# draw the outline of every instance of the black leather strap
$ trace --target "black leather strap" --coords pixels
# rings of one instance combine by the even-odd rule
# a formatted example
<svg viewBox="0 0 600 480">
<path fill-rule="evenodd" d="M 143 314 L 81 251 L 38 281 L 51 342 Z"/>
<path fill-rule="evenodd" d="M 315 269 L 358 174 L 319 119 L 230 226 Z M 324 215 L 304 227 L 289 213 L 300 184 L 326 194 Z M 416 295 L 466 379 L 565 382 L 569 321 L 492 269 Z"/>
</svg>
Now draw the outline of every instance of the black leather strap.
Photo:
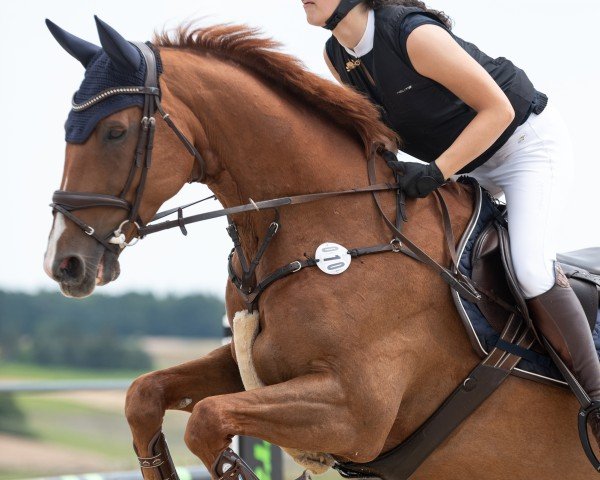
<svg viewBox="0 0 600 480">
<path fill-rule="evenodd" d="M 397 184 L 380 183 L 375 185 L 340 191 L 324 192 L 286 197 L 254 202 L 238 206 L 203 213 L 184 218 L 182 223 L 188 224 L 219 217 L 252 211 L 257 211 L 289 205 L 307 203 L 322 199 L 336 196 L 367 192 L 394 190 L 398 188 Z M 176 227 L 180 224 L 178 220 L 172 220 L 144 227 L 139 230 L 140 235 L 145 236 L 160 231 Z"/>
<path fill-rule="evenodd" d="M 110 195 L 82 192 L 73 192 L 58 190 L 54 192 L 52 199 L 54 205 L 59 204 L 66 210 L 70 211 L 93 207 L 114 207 L 128 210 L 132 207 L 126 200 Z"/>
<path fill-rule="evenodd" d="M 381 472 L 388 472 L 393 464 L 396 479 L 407 479 L 453 430 L 490 396 L 511 373 L 507 370 L 481 364 L 479 364 L 463 382 L 425 423 L 414 433 L 398 447 L 368 464 L 346 463 L 333 466 L 343 475 L 349 471 L 360 476 L 373 477 L 384 477 Z M 406 460 L 400 462 L 401 457 Z"/>
<path fill-rule="evenodd" d="M 170 117 L 170 115 L 164 111 L 159 100 L 157 100 L 156 104 L 158 112 L 166 123 L 173 131 L 186 148 L 194 157 L 198 165 L 200 171 L 199 178 L 195 181 L 200 182 L 204 181 L 206 174 L 206 167 L 204 159 L 199 152 L 187 138 L 176 126 Z"/>
<path fill-rule="evenodd" d="M 453 272 L 442 266 L 428 255 L 403 234 L 386 215 L 381 205 L 376 190 L 372 195 L 379 213 L 394 236 L 405 247 L 413 253 L 413 257 L 428 265 L 438 272 L 444 281 L 459 293 L 464 298 L 476 304 L 482 297 L 461 272 L 457 270 Z M 379 146 L 374 145 L 371 152 L 367 165 L 368 175 L 370 183 L 376 183 L 375 160 L 380 149 Z M 438 196 L 445 220 L 447 213 L 447 207 L 438 191 Z M 448 246 L 452 244 L 449 237 L 452 233 L 446 226 L 445 233 Z"/>
<path fill-rule="evenodd" d="M 141 125 L 133 161 L 126 181 L 118 197 L 113 195 L 79 192 L 55 191 L 51 206 L 75 223 L 87 234 L 91 236 L 108 249 L 116 253 L 127 244 L 120 241 L 121 235 L 120 226 L 114 231 L 114 240 L 112 231 L 105 239 L 96 234 L 95 229 L 69 212 L 75 210 L 96 207 L 112 207 L 121 208 L 128 211 L 128 223 L 137 226 L 143 226 L 139 213 L 148 174 L 152 161 L 153 145 L 156 121 L 154 115 L 157 108 L 167 124 L 197 161 L 200 173 L 199 181 L 204 179 L 206 170 L 203 158 L 194 146 L 176 126 L 160 105 L 160 90 L 158 80 L 159 73 L 158 69 L 159 57 L 158 51 L 154 51 L 148 43 L 134 42 L 145 60 L 146 72 L 144 86 L 135 86 L 115 87 L 104 91 L 81 104 L 73 104 L 73 110 L 82 111 L 113 95 L 126 94 L 135 94 L 144 95 L 144 101 Z M 138 169 L 141 170 L 140 179 L 135 190 L 135 196 L 132 205 L 125 200 L 133 185 L 133 181 L 137 176 Z M 182 209 L 179 207 L 176 225 L 186 234 Z"/>
<path fill-rule="evenodd" d="M 334 30 L 337 26 L 353 8 L 362 2 L 362 0 L 341 0 L 340 4 L 326 22 L 324 28 L 330 30 Z"/>
</svg>

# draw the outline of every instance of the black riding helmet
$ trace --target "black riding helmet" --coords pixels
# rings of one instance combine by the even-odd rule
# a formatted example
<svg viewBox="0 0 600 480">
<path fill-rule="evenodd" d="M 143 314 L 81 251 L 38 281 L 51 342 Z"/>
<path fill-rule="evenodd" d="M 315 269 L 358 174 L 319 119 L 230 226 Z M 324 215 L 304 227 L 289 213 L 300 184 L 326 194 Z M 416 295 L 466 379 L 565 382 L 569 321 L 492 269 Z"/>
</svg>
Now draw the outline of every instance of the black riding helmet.
<svg viewBox="0 0 600 480">
<path fill-rule="evenodd" d="M 340 3 L 333 13 L 326 22 L 324 28 L 329 30 L 333 30 L 346 15 L 356 6 L 362 2 L 362 0 L 341 0 Z"/>
</svg>

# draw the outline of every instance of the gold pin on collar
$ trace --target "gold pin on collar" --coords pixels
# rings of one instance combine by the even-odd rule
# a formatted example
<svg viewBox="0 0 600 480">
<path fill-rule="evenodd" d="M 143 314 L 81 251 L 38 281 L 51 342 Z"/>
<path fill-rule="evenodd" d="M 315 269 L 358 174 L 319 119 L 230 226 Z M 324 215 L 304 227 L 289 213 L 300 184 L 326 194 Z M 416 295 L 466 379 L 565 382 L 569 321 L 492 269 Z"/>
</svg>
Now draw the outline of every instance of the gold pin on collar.
<svg viewBox="0 0 600 480">
<path fill-rule="evenodd" d="M 346 64 L 346 71 L 349 72 L 354 69 L 361 65 L 361 61 L 360 59 L 356 59 L 352 60 L 351 58 Z"/>
</svg>

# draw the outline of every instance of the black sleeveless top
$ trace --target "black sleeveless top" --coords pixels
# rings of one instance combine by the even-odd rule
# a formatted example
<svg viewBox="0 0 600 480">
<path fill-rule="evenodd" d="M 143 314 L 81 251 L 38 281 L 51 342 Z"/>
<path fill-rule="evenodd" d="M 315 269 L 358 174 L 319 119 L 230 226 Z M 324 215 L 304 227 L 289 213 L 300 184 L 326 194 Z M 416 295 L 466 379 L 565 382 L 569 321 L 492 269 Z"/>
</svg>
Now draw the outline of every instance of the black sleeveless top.
<svg viewBox="0 0 600 480">
<path fill-rule="evenodd" d="M 423 161 L 432 162 L 448 149 L 477 113 L 449 90 L 439 83 L 418 73 L 410 63 L 405 45 L 407 33 L 402 37 L 401 25 L 408 15 L 416 13 L 430 18 L 449 33 L 465 51 L 483 67 L 503 90 L 515 110 L 515 117 L 513 121 L 491 147 L 478 157 L 461 169 L 458 173 L 468 173 L 491 157 L 526 119 L 532 111 L 540 112 L 547 103 L 547 96 L 536 90 L 524 72 L 504 57 L 493 59 L 481 51 L 473 44 L 463 40 L 455 35 L 433 14 L 416 7 L 393 5 L 375 9 L 374 48 L 353 68 L 351 60 L 355 60 L 332 35 L 325 45 L 330 60 L 343 82 L 366 94 L 373 102 L 381 107 L 382 118 L 404 141 L 402 151 Z"/>
</svg>

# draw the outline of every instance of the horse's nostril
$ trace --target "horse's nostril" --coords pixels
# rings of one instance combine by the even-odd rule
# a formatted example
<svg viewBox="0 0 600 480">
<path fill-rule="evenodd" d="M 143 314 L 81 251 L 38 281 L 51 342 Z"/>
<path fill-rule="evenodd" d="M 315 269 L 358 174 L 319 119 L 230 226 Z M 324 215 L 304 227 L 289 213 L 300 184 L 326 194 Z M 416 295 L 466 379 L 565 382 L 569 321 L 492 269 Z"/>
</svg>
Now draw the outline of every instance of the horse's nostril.
<svg viewBox="0 0 600 480">
<path fill-rule="evenodd" d="M 61 281 L 66 282 L 72 282 L 81 279 L 84 273 L 84 267 L 83 263 L 80 258 L 72 256 L 66 258 L 61 261 L 58 267 L 57 276 Z"/>
</svg>

